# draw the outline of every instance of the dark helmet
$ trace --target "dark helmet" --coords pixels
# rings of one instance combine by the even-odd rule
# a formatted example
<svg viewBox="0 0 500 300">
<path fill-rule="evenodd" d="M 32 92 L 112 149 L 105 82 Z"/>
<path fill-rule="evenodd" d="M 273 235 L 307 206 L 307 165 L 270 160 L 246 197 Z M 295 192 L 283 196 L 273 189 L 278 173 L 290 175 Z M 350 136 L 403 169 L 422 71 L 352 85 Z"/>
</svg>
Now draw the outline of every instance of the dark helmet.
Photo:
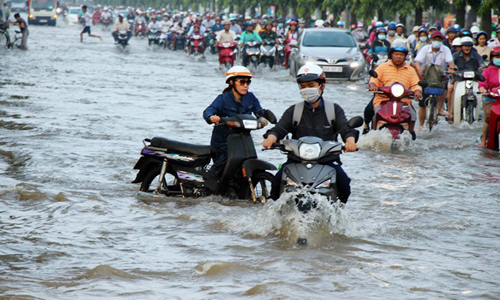
<svg viewBox="0 0 500 300">
<path fill-rule="evenodd" d="M 446 32 L 447 33 L 454 32 L 455 33 L 458 31 L 453 27 L 449 27 Z"/>
<path fill-rule="evenodd" d="M 405 42 L 401 41 L 397 41 L 393 43 L 390 49 L 388 54 L 389 58 L 392 58 L 392 53 L 395 52 L 403 52 L 406 56 L 409 52 L 408 48 Z"/>
<path fill-rule="evenodd" d="M 395 23 L 390 23 L 388 26 L 388 30 L 396 30 L 396 28 L 397 28 Z"/>
<path fill-rule="evenodd" d="M 468 29 L 464 28 L 462 29 L 461 30 L 459 36 L 459 37 L 463 37 L 467 36 L 472 38 L 472 32 Z"/>
<path fill-rule="evenodd" d="M 418 30 L 418 34 L 421 35 L 419 34 L 423 32 L 427 33 L 428 33 L 428 32 L 427 28 L 423 27 Z"/>
<path fill-rule="evenodd" d="M 253 26 L 254 27 L 255 26 L 253 22 L 252 21 L 249 21 L 245 22 L 245 24 L 248 28 L 248 26 Z"/>
<path fill-rule="evenodd" d="M 378 27 L 376 30 L 377 35 L 379 33 L 387 33 L 387 30 L 383 27 Z"/>
</svg>

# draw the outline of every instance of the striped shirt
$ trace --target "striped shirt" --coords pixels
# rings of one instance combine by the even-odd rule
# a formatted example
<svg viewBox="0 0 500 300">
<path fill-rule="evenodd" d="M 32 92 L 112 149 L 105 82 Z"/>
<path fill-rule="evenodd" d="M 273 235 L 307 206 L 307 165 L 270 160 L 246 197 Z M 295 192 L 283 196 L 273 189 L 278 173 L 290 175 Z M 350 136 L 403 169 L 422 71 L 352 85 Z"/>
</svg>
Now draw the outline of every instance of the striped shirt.
<svg viewBox="0 0 500 300">
<path fill-rule="evenodd" d="M 370 83 L 374 83 L 378 86 L 389 86 L 392 84 L 397 82 L 402 84 L 406 89 L 410 89 L 414 91 L 422 89 L 418 86 L 419 78 L 414 68 L 409 65 L 410 64 L 405 63 L 403 67 L 398 68 L 393 64 L 392 59 L 382 64 L 377 67 L 376 71 L 378 75 L 378 78 L 371 77 Z M 381 94 L 376 94 L 374 100 L 374 107 L 379 106 L 381 102 L 389 100 L 388 96 Z M 411 99 L 406 98 L 402 100 L 409 105 L 411 105 Z"/>
</svg>

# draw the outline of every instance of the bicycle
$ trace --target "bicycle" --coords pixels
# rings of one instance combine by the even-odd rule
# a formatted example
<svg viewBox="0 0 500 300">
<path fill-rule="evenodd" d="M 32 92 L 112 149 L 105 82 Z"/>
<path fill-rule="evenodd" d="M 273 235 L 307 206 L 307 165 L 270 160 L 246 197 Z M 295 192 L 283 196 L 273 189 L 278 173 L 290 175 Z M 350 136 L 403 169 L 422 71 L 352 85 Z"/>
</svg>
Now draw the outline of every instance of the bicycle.
<svg viewBox="0 0 500 300">
<path fill-rule="evenodd" d="M 8 23 L 4 22 L 6 23 L 0 23 L 0 44 L 1 46 L 5 45 L 5 48 L 10 49 L 8 48 L 12 48 L 13 45 L 10 40 L 10 36 L 8 31 L 9 25 L 8 27 Z"/>
<path fill-rule="evenodd" d="M 424 91 L 425 94 L 429 95 L 424 101 L 426 109 L 426 123 L 428 124 L 429 130 L 430 131 L 432 131 L 433 126 L 437 124 L 438 122 L 438 96 L 442 95 L 444 93 L 444 89 L 442 88 L 430 87 L 426 87 Z"/>
</svg>

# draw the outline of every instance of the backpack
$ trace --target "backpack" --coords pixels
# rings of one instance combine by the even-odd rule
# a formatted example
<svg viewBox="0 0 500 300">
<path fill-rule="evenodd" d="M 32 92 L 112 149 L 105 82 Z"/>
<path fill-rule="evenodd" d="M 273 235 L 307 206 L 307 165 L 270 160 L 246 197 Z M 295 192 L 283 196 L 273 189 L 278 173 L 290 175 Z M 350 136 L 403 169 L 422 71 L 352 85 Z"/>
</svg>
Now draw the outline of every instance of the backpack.
<svg viewBox="0 0 500 300">
<path fill-rule="evenodd" d="M 301 102 L 294 105 L 293 118 L 293 126 L 296 128 L 300 122 L 302 117 L 303 110 L 304 110 L 305 103 L 306 102 L 302 101 Z M 330 125 L 334 127 L 335 117 L 335 109 L 334 102 L 324 101 L 323 102 L 325 108 L 325 112 L 328 120 L 330 121 Z"/>
<path fill-rule="evenodd" d="M 423 78 L 428 82 L 428 86 L 430 87 L 441 88 L 445 88 L 446 84 L 446 83 L 443 79 L 443 75 L 444 71 L 443 67 L 434 64 L 430 64 L 423 67 L 422 72 Z"/>
</svg>

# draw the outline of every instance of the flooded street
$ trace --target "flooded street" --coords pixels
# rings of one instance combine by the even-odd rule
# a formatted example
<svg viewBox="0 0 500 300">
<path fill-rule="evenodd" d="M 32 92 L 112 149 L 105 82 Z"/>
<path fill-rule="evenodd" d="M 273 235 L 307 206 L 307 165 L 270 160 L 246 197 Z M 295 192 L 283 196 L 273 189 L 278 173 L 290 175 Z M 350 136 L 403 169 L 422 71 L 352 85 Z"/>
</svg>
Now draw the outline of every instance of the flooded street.
<svg viewBox="0 0 500 300">
<path fill-rule="evenodd" d="M 202 112 L 226 86 L 215 56 L 208 54 L 206 61 L 191 61 L 181 52 L 148 50 L 147 41 L 132 39 L 129 53 L 116 50 L 111 35 L 92 28 L 98 34 L 103 34 L 104 42 L 86 37 L 80 44 L 78 27 L 32 27 L 27 51 L 0 49 L 0 243 L 0 299 L 63 299 L 496 299 L 500 298 L 500 155 L 475 147 L 481 124 L 457 127 L 441 121 L 432 133 L 418 133 L 418 140 L 392 155 L 387 134 L 376 132 L 360 137 L 360 152 L 342 155 L 343 167 L 351 178 L 352 194 L 344 210 L 331 210 L 331 221 L 315 228 L 306 247 L 296 246 L 292 217 L 284 212 L 282 200 L 259 205 L 216 197 L 192 199 L 146 199 L 138 195 L 139 185 L 130 183 L 137 173 L 132 168 L 140 155 L 142 139 L 161 136 L 193 143 L 209 144 L 212 128 L 202 118 Z M 284 110 L 301 99 L 297 85 L 285 70 L 257 74 L 250 88 L 264 106 L 280 117 Z M 361 114 L 371 96 L 363 82 L 333 82 L 326 85 L 325 98 L 341 104 L 348 118 Z M 259 157 L 279 166 L 287 159 L 278 151 L 260 151 L 264 130 L 252 132 Z"/>
</svg>

